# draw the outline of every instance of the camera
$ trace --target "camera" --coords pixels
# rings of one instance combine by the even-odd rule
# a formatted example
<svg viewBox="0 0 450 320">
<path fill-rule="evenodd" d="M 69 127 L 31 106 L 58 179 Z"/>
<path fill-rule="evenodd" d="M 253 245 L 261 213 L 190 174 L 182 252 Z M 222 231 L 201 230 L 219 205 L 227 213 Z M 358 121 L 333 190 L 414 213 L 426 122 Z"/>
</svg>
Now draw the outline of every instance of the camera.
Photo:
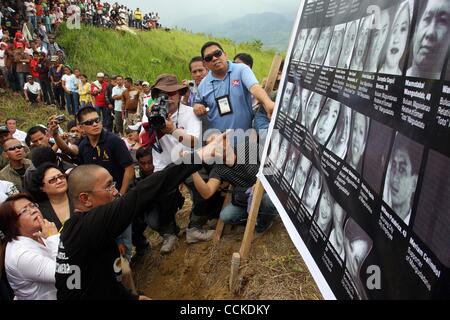
<svg viewBox="0 0 450 320">
<path fill-rule="evenodd" d="M 55 121 L 59 124 L 60 124 L 66 121 L 66 119 L 65 115 L 61 114 L 63 115 L 59 115 L 55 117 Z"/>
<path fill-rule="evenodd" d="M 152 109 L 148 108 L 146 112 L 149 122 L 151 126 L 156 129 L 164 129 L 166 125 L 166 120 L 168 119 L 169 109 L 169 97 L 166 93 L 161 93 L 157 98 L 154 104 Z"/>
<path fill-rule="evenodd" d="M 188 86 L 191 87 L 195 87 L 195 81 L 193 80 L 189 80 L 188 82 Z"/>
</svg>

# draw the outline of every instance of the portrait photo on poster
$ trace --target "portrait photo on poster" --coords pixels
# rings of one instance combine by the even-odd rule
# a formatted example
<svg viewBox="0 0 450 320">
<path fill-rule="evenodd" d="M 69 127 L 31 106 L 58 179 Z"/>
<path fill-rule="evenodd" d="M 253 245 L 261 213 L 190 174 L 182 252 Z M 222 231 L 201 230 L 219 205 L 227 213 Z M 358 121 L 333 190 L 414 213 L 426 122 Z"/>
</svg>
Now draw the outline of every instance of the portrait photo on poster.
<svg viewBox="0 0 450 320">
<path fill-rule="evenodd" d="M 352 110 L 348 107 L 342 104 L 341 103 L 341 107 L 336 127 L 332 136 L 327 145 L 327 149 L 331 151 L 342 160 L 345 159 L 345 154 L 346 156 L 350 136 L 351 128 Z"/>
<path fill-rule="evenodd" d="M 330 234 L 329 241 L 342 261 L 343 263 L 345 260 L 344 235 L 344 225 L 347 214 L 337 202 L 335 202 L 332 212 L 333 216 L 332 217 L 332 229 Z"/>
<path fill-rule="evenodd" d="M 301 199 L 311 167 L 312 167 L 312 163 L 306 156 L 302 155 L 300 155 L 300 159 L 298 163 L 292 185 L 294 193 Z"/>
<path fill-rule="evenodd" d="M 350 61 L 351 63 L 353 49 L 355 45 L 357 37 L 357 33 L 359 26 L 360 19 L 348 22 L 347 25 L 343 43 L 341 53 L 339 58 L 338 67 L 344 69 L 348 69 L 350 66 Z"/>
<path fill-rule="evenodd" d="M 305 116 L 305 121 L 306 129 L 311 133 L 313 132 L 313 128 L 320 111 L 325 100 L 325 97 L 315 92 L 312 92 L 309 97 L 309 99 L 306 107 Z"/>
<path fill-rule="evenodd" d="M 313 219 L 324 235 L 327 239 L 332 225 L 332 220 L 335 201 L 329 192 L 326 183 L 323 183 L 322 191 L 321 194 L 319 204 L 316 209 Z"/>
<path fill-rule="evenodd" d="M 442 264 L 449 268 L 450 266 L 450 210 L 450 181 L 445 173 L 450 173 L 450 159 L 433 150 L 430 150 L 426 166 L 424 178 L 422 185 L 417 212 L 414 219 L 413 230 L 438 258 Z"/>
<path fill-rule="evenodd" d="M 379 73 L 384 74 L 395 75 L 402 76 L 408 52 L 408 40 L 411 29 L 411 24 L 413 16 L 414 4 L 414 0 L 406 0 L 398 5 L 392 23 L 388 37 L 379 59 Z"/>
<path fill-rule="evenodd" d="M 311 91 L 305 88 L 301 88 L 301 109 L 298 119 L 297 117 L 297 122 L 301 124 L 301 125 L 305 127 L 306 117 L 306 109 L 308 101 L 308 99 L 311 93 Z"/>
<path fill-rule="evenodd" d="M 289 140 L 285 138 L 283 138 L 279 151 L 278 156 L 276 163 L 276 169 L 280 172 L 282 172 L 287 156 L 288 149 L 289 145 Z"/>
<path fill-rule="evenodd" d="M 414 77 L 432 79 L 440 79 L 448 54 L 450 42 L 450 0 L 425 0 L 420 2 L 418 14 L 411 47 L 410 58 L 408 64 L 407 76 Z"/>
<path fill-rule="evenodd" d="M 392 146 L 393 129 L 379 122 L 372 120 L 370 127 L 364 159 L 363 178 L 374 191 L 378 194 L 380 194 L 383 180 L 384 169 L 388 165 L 390 147 Z"/>
<path fill-rule="evenodd" d="M 345 223 L 344 232 L 344 238 L 345 260 L 346 268 L 348 271 L 361 299 L 364 300 L 368 299 L 367 293 L 361 277 L 361 269 L 373 246 L 373 241 L 363 229 L 350 217 Z"/>
<path fill-rule="evenodd" d="M 423 152 L 423 146 L 412 140 L 398 133 L 397 133 L 394 141 L 386 174 L 383 191 L 383 200 L 407 226 L 409 225 L 411 216 L 414 197 L 417 185 Z"/>
<path fill-rule="evenodd" d="M 365 151 L 366 147 L 370 124 L 370 118 L 358 112 L 355 111 L 353 112 L 351 129 L 350 142 L 347 154 L 346 161 L 350 166 L 360 174 L 362 173 L 363 156 Z"/>
<path fill-rule="evenodd" d="M 272 132 L 270 144 L 270 149 L 268 159 L 273 163 L 271 164 L 276 164 L 280 146 L 281 144 L 281 139 L 282 137 L 279 131 L 279 129 L 274 128 Z"/>
<path fill-rule="evenodd" d="M 301 29 L 299 33 L 297 38 L 293 53 L 292 60 L 294 60 L 299 61 L 302 55 L 303 50 L 308 37 L 308 34 L 310 29 Z"/>
<path fill-rule="evenodd" d="M 318 40 L 320 33 L 321 28 L 313 28 L 308 35 L 306 43 L 302 53 L 301 61 L 304 62 L 308 63 L 311 61 L 313 52 Z"/>
<path fill-rule="evenodd" d="M 322 186 L 322 178 L 321 174 L 318 169 L 313 166 L 311 167 L 309 175 L 302 198 L 302 202 L 306 209 L 309 215 L 312 216 L 315 210 L 320 194 Z"/>
<path fill-rule="evenodd" d="M 326 57 L 326 56 L 333 32 L 333 26 L 322 27 L 321 33 L 318 40 L 311 63 L 314 64 L 322 65 Z"/>
<path fill-rule="evenodd" d="M 301 98 L 302 91 L 301 86 L 299 81 L 296 81 L 294 91 L 291 97 L 290 106 L 288 115 L 291 119 L 295 120 L 299 117 L 301 109 L 301 104 L 302 96 Z"/>
<path fill-rule="evenodd" d="M 320 113 L 318 118 L 314 129 L 313 134 L 315 140 L 322 145 L 326 145 L 329 138 L 334 129 L 339 116 L 341 104 L 337 101 L 330 98 L 328 98 L 323 107 Z"/>
<path fill-rule="evenodd" d="M 391 23 L 393 19 L 397 6 L 392 6 L 392 7 L 385 9 L 381 11 L 379 17 L 373 20 L 373 25 L 370 38 L 368 50 L 368 54 L 366 60 L 364 71 L 373 73 L 377 72 L 379 68 L 379 64 L 380 56 L 387 40 L 389 33 L 391 29 Z"/>
<path fill-rule="evenodd" d="M 370 15 L 362 18 L 361 20 L 354 49 L 350 67 L 351 70 L 362 71 L 364 67 L 369 40 L 369 38 L 374 18 L 374 15 Z"/>
<path fill-rule="evenodd" d="M 285 167 L 284 172 L 284 177 L 286 181 L 287 181 L 290 185 L 294 176 L 296 165 L 299 158 L 299 150 L 293 145 L 291 145 L 290 148 L 288 156 L 288 160 Z"/>
<path fill-rule="evenodd" d="M 344 22 L 343 24 L 337 25 L 334 27 L 333 34 L 329 48 L 324 64 L 326 66 L 333 67 L 337 67 L 338 62 L 340 53 L 341 51 L 345 33 L 346 24 Z"/>
<path fill-rule="evenodd" d="M 294 91 L 295 87 L 294 83 L 291 82 L 287 82 L 283 93 L 283 96 L 281 104 L 280 111 L 284 113 L 285 114 L 287 114 L 289 110 L 289 108 L 291 97 Z"/>
</svg>

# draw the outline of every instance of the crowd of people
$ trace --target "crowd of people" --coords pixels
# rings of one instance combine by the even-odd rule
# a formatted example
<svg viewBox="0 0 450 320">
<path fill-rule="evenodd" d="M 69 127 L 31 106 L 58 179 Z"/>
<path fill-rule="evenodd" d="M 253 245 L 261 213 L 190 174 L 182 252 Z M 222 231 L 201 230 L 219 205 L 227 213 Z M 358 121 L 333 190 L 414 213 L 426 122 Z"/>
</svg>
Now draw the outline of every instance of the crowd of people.
<svg viewBox="0 0 450 320">
<path fill-rule="evenodd" d="M 13 39 L 7 38 L 10 33 L 6 24 L 2 41 L 8 62 L 5 79 L 11 89 L 17 94 L 21 91 L 30 103 L 40 102 L 55 105 L 70 114 L 68 119 L 55 108 L 55 114 L 44 124 L 36 124 L 25 132 L 18 129 L 17 119 L 7 118 L 0 127 L 0 258 L 0 297 L 6 299 L 28 300 L 43 299 L 148 299 L 124 281 L 127 263 L 135 263 L 152 248 L 143 231 L 149 226 L 163 237 L 160 254 L 169 254 L 176 246 L 181 232 L 174 215 L 185 203 L 181 185 L 189 190 L 193 204 L 185 237 L 188 244 L 212 240 L 214 230 L 208 228 L 207 221 L 219 218 L 230 224 L 245 224 L 249 201 L 260 162 L 238 161 L 242 151 L 245 159 L 251 158 L 251 144 L 257 144 L 256 135 L 230 138 L 226 130 L 267 130 L 274 105 L 252 72 L 253 58 L 246 53 L 238 54 L 231 62 L 219 42 L 208 42 L 200 50 L 201 55 L 192 58 L 188 66 L 192 79 L 179 81 L 176 75 L 168 73 L 159 75 L 155 81 L 135 81 L 130 77 L 99 72 L 91 83 L 81 71 L 66 64 L 66 53 L 48 33 L 47 47 L 38 35 L 30 43 L 16 32 Z M 255 230 L 261 233 L 268 229 L 277 213 L 269 198 L 264 196 Z M 232 184 L 232 201 L 223 210 L 224 192 Z M 20 10 L 11 6 L 18 1 L 9 1 L 5 5 L 13 10 Z"/>
</svg>

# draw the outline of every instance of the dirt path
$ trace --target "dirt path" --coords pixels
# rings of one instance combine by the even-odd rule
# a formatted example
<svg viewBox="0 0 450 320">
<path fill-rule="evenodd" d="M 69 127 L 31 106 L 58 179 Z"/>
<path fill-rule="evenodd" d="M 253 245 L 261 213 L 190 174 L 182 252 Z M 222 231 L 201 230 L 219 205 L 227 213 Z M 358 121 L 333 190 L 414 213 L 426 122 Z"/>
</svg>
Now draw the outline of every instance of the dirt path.
<svg viewBox="0 0 450 320">
<path fill-rule="evenodd" d="M 273 226 L 260 237 L 253 242 L 250 258 L 246 265 L 241 266 L 242 282 L 241 292 L 237 295 L 230 294 L 228 287 L 231 257 L 233 253 L 239 251 L 243 235 L 243 228 L 239 227 L 232 230 L 229 234 L 225 234 L 219 244 L 207 243 L 187 244 L 183 233 L 175 250 L 166 256 L 161 256 L 159 250 L 162 239 L 154 232 L 146 233 L 152 244 L 153 250 L 133 266 L 138 289 L 154 299 L 169 300 L 183 299 L 187 300 L 208 299 L 322 299 L 321 295 L 307 269 L 290 239 L 280 219 L 276 220 Z M 183 231 L 186 227 L 191 203 L 187 198 L 185 206 L 177 215 L 177 223 Z"/>
</svg>

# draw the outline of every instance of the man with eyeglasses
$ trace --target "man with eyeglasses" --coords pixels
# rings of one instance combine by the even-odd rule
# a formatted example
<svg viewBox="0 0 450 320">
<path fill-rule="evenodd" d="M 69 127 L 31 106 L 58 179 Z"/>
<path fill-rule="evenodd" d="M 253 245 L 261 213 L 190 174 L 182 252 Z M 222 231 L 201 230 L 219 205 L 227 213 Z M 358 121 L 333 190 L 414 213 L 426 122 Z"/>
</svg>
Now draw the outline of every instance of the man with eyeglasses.
<svg viewBox="0 0 450 320">
<path fill-rule="evenodd" d="M 208 115 L 208 126 L 212 129 L 217 129 L 223 132 L 228 129 L 241 129 L 246 130 L 252 127 L 253 110 L 252 107 L 252 95 L 263 105 L 270 118 L 273 111 L 274 103 L 260 85 L 251 69 L 246 64 L 236 64 L 227 60 L 227 55 L 220 44 L 216 42 L 208 42 L 201 48 L 201 54 L 205 62 L 206 67 L 210 70 L 208 74 L 203 80 L 198 88 L 198 92 L 194 101 L 194 112 L 198 116 Z"/>
<path fill-rule="evenodd" d="M 184 156 L 180 165 L 170 165 L 162 171 L 156 172 L 144 179 L 122 197 L 118 197 L 119 193 L 114 186 L 113 176 L 103 168 L 95 165 L 79 166 L 72 171 L 68 178 L 69 194 L 73 201 L 75 208 L 75 212 L 65 224 L 61 232 L 59 250 L 57 257 L 56 280 L 57 296 L 58 300 L 101 299 L 113 300 L 126 299 L 146 299 L 146 297 L 133 295 L 121 285 L 122 268 L 119 253 L 114 241 L 127 227 L 137 215 L 144 214 L 151 206 L 163 196 L 168 194 L 190 175 L 201 168 L 201 162 L 210 163 L 219 159 L 230 165 L 235 162 L 235 156 L 229 146 L 224 134 L 217 137 L 209 144 L 203 148 Z"/>
<path fill-rule="evenodd" d="M 3 142 L 4 154 L 9 161 L 9 165 L 8 165 L 0 171 L 0 180 L 8 181 L 13 183 L 17 189 L 21 192 L 23 191 L 23 178 L 25 174 L 27 168 L 31 165 L 31 161 L 25 158 L 24 147 L 18 139 L 11 138 Z"/>
<path fill-rule="evenodd" d="M 95 108 L 89 106 L 80 110 L 77 115 L 77 119 L 81 129 L 85 132 L 86 136 L 80 143 L 79 147 L 78 158 L 80 164 L 95 164 L 104 168 L 111 174 L 116 185 L 121 194 L 125 194 L 128 190 L 130 184 L 133 180 L 135 174 L 133 160 L 126 146 L 124 141 L 111 132 L 104 130 L 98 114 Z M 131 239 L 131 226 L 126 231 L 121 239 L 117 239 L 123 253 L 131 260 L 131 252 L 132 248 Z"/>
</svg>

